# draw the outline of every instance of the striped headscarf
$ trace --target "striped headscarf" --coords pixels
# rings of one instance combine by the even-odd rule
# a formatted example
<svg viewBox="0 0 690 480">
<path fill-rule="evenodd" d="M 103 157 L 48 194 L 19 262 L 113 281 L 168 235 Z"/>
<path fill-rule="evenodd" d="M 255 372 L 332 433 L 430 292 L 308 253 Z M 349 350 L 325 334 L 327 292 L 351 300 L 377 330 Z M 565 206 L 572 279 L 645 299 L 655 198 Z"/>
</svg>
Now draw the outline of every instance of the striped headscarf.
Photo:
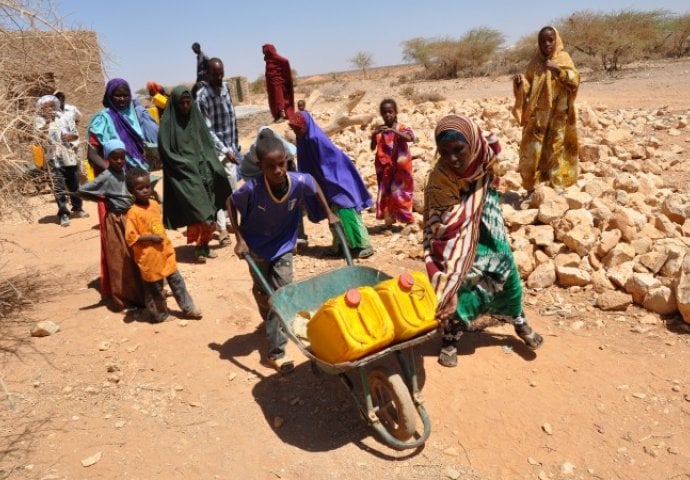
<svg viewBox="0 0 690 480">
<path fill-rule="evenodd" d="M 478 125 L 469 118 L 462 115 L 449 115 L 440 120 L 435 130 L 436 143 L 448 140 L 459 140 L 468 145 L 470 161 L 462 172 L 445 162 L 437 162 L 430 174 L 425 189 L 425 203 L 424 248 L 426 269 L 439 301 L 438 311 L 442 310 L 449 298 L 455 295 L 473 264 L 476 256 L 482 212 L 487 191 L 494 179 L 493 167 L 501 147 L 493 134 L 485 137 Z"/>
</svg>

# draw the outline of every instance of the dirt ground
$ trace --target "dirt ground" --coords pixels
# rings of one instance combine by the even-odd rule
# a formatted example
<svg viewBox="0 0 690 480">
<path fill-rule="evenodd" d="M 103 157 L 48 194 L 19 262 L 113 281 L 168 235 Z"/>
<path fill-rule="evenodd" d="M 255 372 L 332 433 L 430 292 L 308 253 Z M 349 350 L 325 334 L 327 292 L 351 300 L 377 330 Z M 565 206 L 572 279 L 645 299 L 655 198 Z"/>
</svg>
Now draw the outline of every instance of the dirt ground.
<svg viewBox="0 0 690 480">
<path fill-rule="evenodd" d="M 30 309 L 4 323 L 0 335 L 0 478 L 43 480 L 76 479 L 459 479 L 690 479 L 690 334 L 678 317 L 662 319 L 634 306 L 624 313 L 607 314 L 592 307 L 593 294 L 556 289 L 525 292 L 526 313 L 533 326 L 545 335 L 545 345 L 535 353 L 526 349 L 507 326 L 465 336 L 458 369 L 445 369 L 436 363 L 437 339 L 418 348 L 419 374 L 433 432 L 424 447 L 399 453 L 379 443 L 361 417 L 346 389 L 334 375 L 316 375 L 293 344 L 288 350 L 298 364 L 294 373 L 282 377 L 260 362 L 267 346 L 250 290 L 251 284 L 246 265 L 235 257 L 231 248 L 218 249 L 219 258 L 197 265 L 181 231 L 168 233 L 176 247 L 180 269 L 205 317 L 198 321 L 175 320 L 155 325 L 107 311 L 95 287 L 99 273 L 99 244 L 95 205 L 86 203 L 92 218 L 73 220 L 69 229 L 57 226 L 54 203 L 48 195 L 27 199 L 36 205 L 34 221 L 8 220 L 1 227 L 3 269 L 27 273 L 50 287 Z M 690 107 L 690 62 L 680 62 L 635 70 L 616 80 L 583 82 L 578 101 L 613 109 L 662 107 L 687 114 Z M 416 84 L 420 88 L 439 89 L 449 99 L 510 96 L 510 81 L 506 77 Z M 295 278 L 306 278 L 340 266 L 342 262 L 321 257 L 331 238 L 326 227 L 309 225 L 310 247 L 295 259 Z M 424 269 L 420 261 L 399 258 L 371 213 L 366 213 L 377 255 L 360 263 L 394 274 L 406 269 Z M 58 334 L 42 338 L 29 337 L 30 326 L 43 319 L 61 325 Z M 387 82 L 363 79 L 350 87 L 365 88 L 379 99 L 388 92 Z M 666 175 L 689 175 L 688 157 Z M 689 134 L 674 139 L 688 151 Z M 91 467 L 81 464 L 94 455 Z"/>
</svg>

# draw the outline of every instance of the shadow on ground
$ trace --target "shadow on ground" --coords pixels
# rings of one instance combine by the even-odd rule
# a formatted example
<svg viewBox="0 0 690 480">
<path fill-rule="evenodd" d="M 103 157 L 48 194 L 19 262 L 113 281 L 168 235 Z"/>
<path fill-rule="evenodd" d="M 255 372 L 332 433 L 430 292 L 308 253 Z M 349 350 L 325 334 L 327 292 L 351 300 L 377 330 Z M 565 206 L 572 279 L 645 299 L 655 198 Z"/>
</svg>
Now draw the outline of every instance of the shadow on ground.
<svg viewBox="0 0 690 480">
<path fill-rule="evenodd" d="M 255 332 L 233 337 L 222 344 L 212 343 L 208 347 L 219 353 L 219 359 L 227 360 L 246 372 L 254 374 L 260 379 L 251 391 L 267 422 L 282 441 L 306 451 L 315 452 L 331 451 L 352 443 L 372 455 L 389 460 L 402 460 L 416 455 L 422 451 L 423 447 L 411 451 L 397 452 L 381 443 L 367 441 L 374 433 L 363 419 L 356 403 L 364 398 L 358 370 L 349 370 L 348 375 L 354 387 L 353 393 L 357 400 L 349 393 L 348 388 L 337 375 L 324 373 L 308 361 L 301 361 L 291 373 L 282 375 L 276 373 L 268 376 L 246 365 L 243 359 L 259 349 L 262 361 L 266 359 L 265 340 L 263 332 Z M 383 359 L 367 366 L 368 371 L 373 367 L 383 367 L 393 371 L 400 371 L 394 355 L 389 355 Z M 425 380 L 421 355 L 417 353 L 418 381 L 421 388 Z"/>
</svg>

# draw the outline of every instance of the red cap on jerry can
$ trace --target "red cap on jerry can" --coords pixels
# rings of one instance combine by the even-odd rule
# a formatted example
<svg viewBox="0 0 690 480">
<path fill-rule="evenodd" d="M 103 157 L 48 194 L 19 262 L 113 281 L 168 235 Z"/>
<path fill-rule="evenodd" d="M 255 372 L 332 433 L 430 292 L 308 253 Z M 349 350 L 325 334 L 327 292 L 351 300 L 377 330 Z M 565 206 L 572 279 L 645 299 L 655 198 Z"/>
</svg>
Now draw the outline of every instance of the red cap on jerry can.
<svg viewBox="0 0 690 480">
<path fill-rule="evenodd" d="M 398 277 L 398 283 L 401 289 L 405 290 L 409 290 L 414 286 L 415 282 L 414 278 L 412 276 L 409 272 L 405 272 Z"/>
<path fill-rule="evenodd" d="M 361 300 L 361 295 L 359 290 L 353 288 L 348 290 L 345 294 L 345 302 L 347 306 L 352 307 L 356 307 L 360 304 Z"/>
</svg>

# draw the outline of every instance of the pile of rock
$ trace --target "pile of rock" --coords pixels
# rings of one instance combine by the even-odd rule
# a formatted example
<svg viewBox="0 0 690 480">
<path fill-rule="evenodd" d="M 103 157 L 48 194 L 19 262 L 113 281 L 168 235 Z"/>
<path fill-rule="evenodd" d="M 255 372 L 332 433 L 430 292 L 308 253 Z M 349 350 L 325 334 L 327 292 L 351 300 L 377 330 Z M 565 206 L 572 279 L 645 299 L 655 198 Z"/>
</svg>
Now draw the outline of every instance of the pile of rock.
<svg viewBox="0 0 690 480">
<path fill-rule="evenodd" d="M 663 181 L 661 174 L 683 161 L 684 148 L 670 141 L 665 144 L 657 138 L 663 130 L 665 138 L 687 135 L 688 115 L 676 115 L 664 110 L 610 110 L 580 105 L 580 175 L 577 185 L 560 192 L 540 185 L 528 201 L 520 202 L 521 181 L 517 168 L 521 130 L 510 115 L 511 99 L 497 99 L 467 100 L 453 105 L 443 102 L 400 106 L 399 121 L 413 127 L 419 139 L 412 149 L 416 187 L 414 209 L 420 214 L 422 210 L 422 189 L 435 152 L 433 130 L 439 118 L 450 113 L 462 113 L 476 120 L 484 130 L 499 133 L 503 147 L 501 160 L 508 171 L 504 178 L 505 190 L 503 212 L 520 273 L 528 288 L 545 288 L 555 285 L 575 290 L 583 289 L 595 292 L 597 307 L 606 310 L 623 310 L 633 302 L 659 314 L 666 315 L 680 311 L 686 321 L 690 322 L 690 193 L 686 185 L 683 192 Z M 371 129 L 351 127 L 333 139 L 353 157 L 368 186 L 375 191 L 376 179 L 369 143 Z M 421 240 L 421 232 L 416 228 L 400 236 L 410 249 Z M 418 259 L 421 252 L 413 248 L 409 255 Z"/>
</svg>

